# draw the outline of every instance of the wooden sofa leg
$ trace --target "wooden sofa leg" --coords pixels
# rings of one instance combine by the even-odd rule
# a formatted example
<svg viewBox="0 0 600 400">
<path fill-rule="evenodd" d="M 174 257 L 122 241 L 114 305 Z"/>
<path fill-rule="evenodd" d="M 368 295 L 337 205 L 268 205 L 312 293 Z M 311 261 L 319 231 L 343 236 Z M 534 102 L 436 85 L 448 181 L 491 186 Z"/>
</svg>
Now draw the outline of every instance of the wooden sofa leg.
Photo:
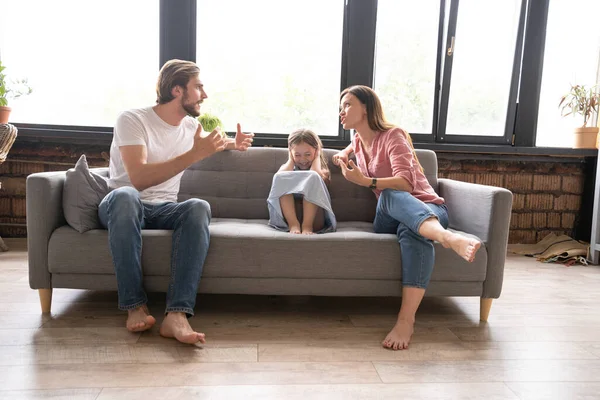
<svg viewBox="0 0 600 400">
<path fill-rule="evenodd" d="M 482 298 L 484 297 L 480 298 L 480 321 L 485 322 L 487 322 L 492 304 L 493 299 L 491 298 Z"/>
<path fill-rule="evenodd" d="M 52 291 L 51 287 L 50 289 L 38 289 L 42 313 L 50 313 L 51 311 Z"/>
</svg>

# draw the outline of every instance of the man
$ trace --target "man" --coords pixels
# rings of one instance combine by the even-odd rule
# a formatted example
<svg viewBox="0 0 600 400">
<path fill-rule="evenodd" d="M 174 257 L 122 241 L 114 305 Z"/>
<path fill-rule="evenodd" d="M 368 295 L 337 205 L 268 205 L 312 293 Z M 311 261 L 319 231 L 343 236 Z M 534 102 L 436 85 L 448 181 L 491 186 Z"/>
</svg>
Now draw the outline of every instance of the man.
<svg viewBox="0 0 600 400">
<path fill-rule="evenodd" d="M 186 317 L 193 315 L 197 290 L 209 244 L 210 206 L 205 200 L 190 199 L 181 203 L 176 202 L 183 171 L 192 164 L 225 149 L 247 150 L 251 145 L 253 134 L 243 134 L 238 123 L 235 139 L 224 139 L 219 128 L 207 135 L 202 133 L 202 127 L 195 117 L 199 117 L 201 104 L 207 97 L 200 79 L 198 66 L 193 61 L 169 60 L 161 69 L 157 84 L 157 106 L 126 111 L 119 116 L 115 126 L 110 155 L 110 186 L 112 190 L 99 204 L 99 219 L 109 234 L 109 245 L 117 277 L 119 308 L 128 311 L 127 329 L 137 333 L 151 328 L 157 320 L 149 314 L 141 269 L 142 229 L 172 229 L 171 275 L 166 300 L 166 315 L 159 331 L 162 336 L 174 338 L 183 343 L 205 342 L 205 334 L 193 331 Z"/>
</svg>

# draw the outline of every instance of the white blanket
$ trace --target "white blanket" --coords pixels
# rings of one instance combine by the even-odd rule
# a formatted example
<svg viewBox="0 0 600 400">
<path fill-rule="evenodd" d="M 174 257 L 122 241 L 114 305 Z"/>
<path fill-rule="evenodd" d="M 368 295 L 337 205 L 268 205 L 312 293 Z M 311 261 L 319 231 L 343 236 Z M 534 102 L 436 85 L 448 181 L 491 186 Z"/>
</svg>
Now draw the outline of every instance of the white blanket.
<svg viewBox="0 0 600 400">
<path fill-rule="evenodd" d="M 286 171 L 276 173 L 273 178 L 271 190 L 267 200 L 270 218 L 268 224 L 276 229 L 288 231 L 289 228 L 283 216 L 279 200 L 281 196 L 289 194 L 301 195 L 304 199 L 322 208 L 325 213 L 325 227 L 316 233 L 324 233 L 336 230 L 336 219 L 332 209 L 330 196 L 327 187 L 322 179 L 316 171 Z"/>
</svg>

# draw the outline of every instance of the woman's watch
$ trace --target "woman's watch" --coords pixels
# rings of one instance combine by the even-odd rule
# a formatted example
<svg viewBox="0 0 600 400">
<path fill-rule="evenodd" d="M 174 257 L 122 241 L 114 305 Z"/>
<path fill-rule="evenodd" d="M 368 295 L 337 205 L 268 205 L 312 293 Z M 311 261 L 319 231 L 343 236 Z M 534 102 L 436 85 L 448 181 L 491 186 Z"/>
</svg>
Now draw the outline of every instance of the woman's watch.
<svg viewBox="0 0 600 400">
<path fill-rule="evenodd" d="M 372 178 L 372 181 L 370 185 L 369 186 L 370 189 L 376 189 L 377 185 L 377 178 Z"/>
</svg>

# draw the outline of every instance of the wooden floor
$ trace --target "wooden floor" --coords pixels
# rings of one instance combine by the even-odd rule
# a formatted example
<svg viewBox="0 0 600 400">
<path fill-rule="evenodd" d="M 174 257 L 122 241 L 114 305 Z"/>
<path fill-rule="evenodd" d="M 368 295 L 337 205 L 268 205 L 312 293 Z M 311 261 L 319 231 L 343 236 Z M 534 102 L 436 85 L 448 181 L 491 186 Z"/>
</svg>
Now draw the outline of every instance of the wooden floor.
<svg viewBox="0 0 600 400">
<path fill-rule="evenodd" d="M 185 346 L 159 336 L 157 327 L 143 334 L 131 334 L 124 329 L 125 314 L 116 309 L 116 293 L 73 290 L 54 290 L 52 316 L 41 316 L 37 292 L 29 289 L 25 240 L 7 239 L 10 252 L 0 253 L 0 399 L 185 399 L 189 398 L 306 399 L 600 399 L 600 267 L 541 264 L 530 258 L 511 256 L 507 262 L 502 297 L 494 301 L 488 324 L 479 324 L 479 298 L 427 298 L 417 316 L 416 332 L 409 350 L 394 352 L 381 348 L 380 342 L 395 321 L 399 299 L 323 298 L 252 296 L 199 296 L 193 326 L 206 333 L 208 344 L 203 347 Z M 164 308 L 164 294 L 152 294 L 149 306 L 159 321 Z"/>
</svg>

